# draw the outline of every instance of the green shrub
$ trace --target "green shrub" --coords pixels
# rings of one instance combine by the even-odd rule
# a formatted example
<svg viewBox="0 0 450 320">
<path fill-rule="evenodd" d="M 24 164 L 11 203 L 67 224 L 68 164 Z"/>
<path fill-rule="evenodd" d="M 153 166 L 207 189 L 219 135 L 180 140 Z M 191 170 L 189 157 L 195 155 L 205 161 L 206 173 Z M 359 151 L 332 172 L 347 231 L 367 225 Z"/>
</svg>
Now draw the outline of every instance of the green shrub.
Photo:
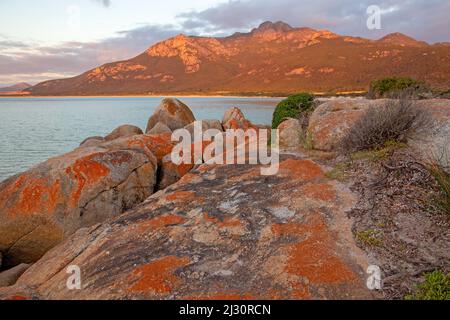
<svg viewBox="0 0 450 320">
<path fill-rule="evenodd" d="M 390 77 L 385 79 L 376 80 L 371 82 L 369 92 L 368 94 L 369 98 L 377 99 L 378 98 L 397 98 L 401 97 L 418 98 L 422 94 L 428 91 L 426 84 L 408 77 Z"/>
<path fill-rule="evenodd" d="M 300 114 L 311 109 L 313 105 L 314 99 L 314 95 L 307 93 L 300 93 L 288 97 L 280 102 L 273 113 L 273 117 L 272 126 L 275 130 L 279 125 L 285 118 L 299 118 Z"/>
<path fill-rule="evenodd" d="M 439 271 L 433 271 L 435 272 L 425 274 L 425 282 L 417 286 L 417 291 L 413 294 L 405 296 L 405 299 L 410 300 L 450 300 L 450 273 L 446 274 Z"/>
</svg>

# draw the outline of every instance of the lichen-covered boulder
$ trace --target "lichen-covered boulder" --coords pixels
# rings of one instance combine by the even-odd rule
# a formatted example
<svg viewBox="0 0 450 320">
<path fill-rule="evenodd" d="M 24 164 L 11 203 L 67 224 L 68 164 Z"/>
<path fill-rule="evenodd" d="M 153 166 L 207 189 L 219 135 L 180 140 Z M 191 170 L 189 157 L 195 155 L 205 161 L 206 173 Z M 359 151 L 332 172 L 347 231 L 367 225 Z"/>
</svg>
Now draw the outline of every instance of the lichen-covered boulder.
<svg viewBox="0 0 450 320">
<path fill-rule="evenodd" d="M 360 299 L 373 298 L 366 286 L 367 258 L 355 244 L 351 230 L 351 223 L 345 212 L 356 203 L 355 196 L 340 183 L 326 179 L 320 166 L 313 162 L 292 156 L 282 158 L 278 175 L 261 177 L 259 166 L 243 165 L 201 166 L 184 176 L 179 182 L 147 199 L 142 205 L 120 216 L 98 225 L 80 230 L 61 244 L 50 251 L 21 277 L 13 288 L 0 289 L 0 298 L 10 299 L 17 297 L 44 299 Z M 68 277 L 67 269 L 72 264 L 81 269 L 81 290 L 69 290 L 66 285 Z"/>
<path fill-rule="evenodd" d="M 252 123 L 248 120 L 245 117 L 240 109 L 236 107 L 232 107 L 225 112 L 222 122 L 222 126 L 224 130 L 231 129 L 241 129 L 245 130 L 254 127 Z"/>
<path fill-rule="evenodd" d="M 142 130 L 138 127 L 133 125 L 121 125 L 115 129 L 103 139 L 106 141 L 111 141 L 120 138 L 143 134 Z"/>
<path fill-rule="evenodd" d="M 312 114 L 309 121 L 308 132 L 312 140 L 314 149 L 325 151 L 334 151 L 339 148 L 343 139 L 351 127 L 364 113 L 369 107 L 384 104 L 387 100 L 371 100 L 360 98 L 336 98 L 325 102 L 318 106 Z"/>
<path fill-rule="evenodd" d="M 168 126 L 160 122 L 159 122 L 146 134 L 156 134 L 171 133 L 172 131 Z"/>
<path fill-rule="evenodd" d="M 278 128 L 279 132 L 279 145 L 281 149 L 285 149 L 298 148 L 301 144 L 301 139 L 302 129 L 300 123 L 297 119 L 289 118 L 280 124 Z"/>
<path fill-rule="evenodd" d="M 80 147 L 71 152 L 48 160 L 23 173 L 10 178 L 0 184 L 0 250 L 3 254 L 3 265 L 12 266 L 22 262 L 28 263 L 36 261 L 49 249 L 80 228 L 89 226 L 126 211 L 142 201 L 152 194 L 156 183 L 157 160 L 149 146 L 148 139 L 135 137 L 123 138 L 91 147 Z"/>
<path fill-rule="evenodd" d="M 191 110 L 184 103 L 177 99 L 171 98 L 167 98 L 162 101 L 148 121 L 146 131 L 148 134 L 158 122 L 164 124 L 168 127 L 173 131 L 182 128 L 196 120 Z"/>
<path fill-rule="evenodd" d="M 105 141 L 103 137 L 99 136 L 92 136 L 94 137 L 89 137 L 82 141 L 79 146 L 82 147 L 88 147 L 97 146 Z"/>
</svg>

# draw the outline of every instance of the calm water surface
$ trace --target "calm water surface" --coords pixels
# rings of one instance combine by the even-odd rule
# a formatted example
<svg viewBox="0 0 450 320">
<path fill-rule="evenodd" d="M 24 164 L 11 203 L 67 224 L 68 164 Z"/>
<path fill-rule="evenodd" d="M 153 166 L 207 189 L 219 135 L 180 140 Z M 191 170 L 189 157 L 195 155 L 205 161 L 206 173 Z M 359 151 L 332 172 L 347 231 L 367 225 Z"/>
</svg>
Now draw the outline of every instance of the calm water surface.
<svg viewBox="0 0 450 320">
<path fill-rule="evenodd" d="M 162 98 L 154 97 L 116 97 L 102 98 L 0 98 L 0 182 L 10 176 L 23 171 L 51 157 L 65 153 L 77 147 L 86 137 L 99 135 L 104 136 L 121 124 L 133 124 L 144 130 L 148 119 L 156 108 Z M 232 106 L 239 106 L 247 118 L 257 124 L 270 124 L 273 111 L 280 99 L 270 98 L 208 98 L 179 98 L 190 107 L 198 120 L 211 119 L 222 119 L 225 110 Z"/>
</svg>

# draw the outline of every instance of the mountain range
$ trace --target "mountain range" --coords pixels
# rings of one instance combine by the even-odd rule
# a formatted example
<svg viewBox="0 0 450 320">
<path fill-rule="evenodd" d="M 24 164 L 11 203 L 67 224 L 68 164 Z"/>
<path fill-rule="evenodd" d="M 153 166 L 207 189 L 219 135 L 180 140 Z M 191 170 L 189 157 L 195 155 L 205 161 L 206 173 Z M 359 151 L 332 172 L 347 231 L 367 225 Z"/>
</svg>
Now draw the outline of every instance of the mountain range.
<svg viewBox="0 0 450 320">
<path fill-rule="evenodd" d="M 35 95 L 85 95 L 142 94 L 287 94 L 299 91 L 326 92 L 344 92 L 365 91 L 372 80 L 388 76 L 409 76 L 426 82 L 437 87 L 450 87 L 450 47 L 449 43 L 429 44 L 412 38 L 400 33 L 390 34 L 378 40 L 339 35 L 327 30 L 316 30 L 309 28 L 294 28 L 283 22 L 265 22 L 248 33 L 236 33 L 227 37 L 206 37 L 179 35 L 156 44 L 132 59 L 105 64 L 73 78 L 45 81 L 25 90 L 25 92 Z"/>
<path fill-rule="evenodd" d="M 23 83 L 18 83 L 14 85 L 6 87 L 1 87 L 0 89 L 0 93 L 18 92 L 19 92 L 30 87 L 31 87 L 31 85 L 27 83 L 21 82 Z"/>
</svg>

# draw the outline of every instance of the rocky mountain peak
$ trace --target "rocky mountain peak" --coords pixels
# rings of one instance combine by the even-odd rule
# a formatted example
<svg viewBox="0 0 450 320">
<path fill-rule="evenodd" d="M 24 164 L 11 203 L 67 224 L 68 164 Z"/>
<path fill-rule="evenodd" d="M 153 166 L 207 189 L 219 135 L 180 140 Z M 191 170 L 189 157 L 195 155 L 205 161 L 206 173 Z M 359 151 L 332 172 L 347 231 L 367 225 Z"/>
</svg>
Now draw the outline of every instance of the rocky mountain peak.
<svg viewBox="0 0 450 320">
<path fill-rule="evenodd" d="M 391 33 L 378 40 L 379 42 L 392 44 L 404 46 L 425 46 L 429 45 L 425 42 L 417 40 L 402 33 L 396 32 L 395 33 Z"/>
<path fill-rule="evenodd" d="M 271 31 L 279 33 L 287 32 L 293 30 L 293 27 L 292 27 L 288 24 L 281 21 L 276 22 L 266 21 L 261 24 L 256 28 L 252 30 L 252 33 L 260 32 L 264 32 Z"/>
</svg>

